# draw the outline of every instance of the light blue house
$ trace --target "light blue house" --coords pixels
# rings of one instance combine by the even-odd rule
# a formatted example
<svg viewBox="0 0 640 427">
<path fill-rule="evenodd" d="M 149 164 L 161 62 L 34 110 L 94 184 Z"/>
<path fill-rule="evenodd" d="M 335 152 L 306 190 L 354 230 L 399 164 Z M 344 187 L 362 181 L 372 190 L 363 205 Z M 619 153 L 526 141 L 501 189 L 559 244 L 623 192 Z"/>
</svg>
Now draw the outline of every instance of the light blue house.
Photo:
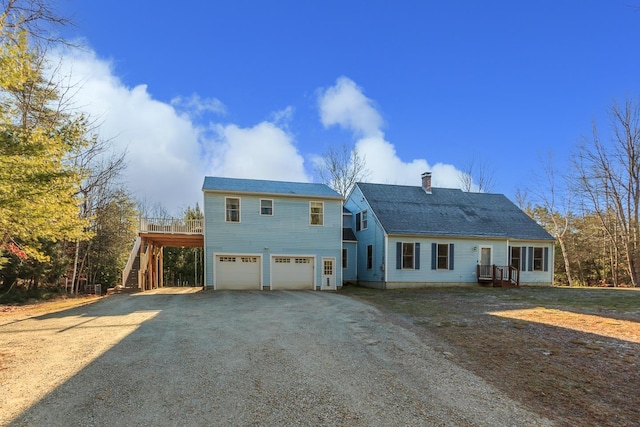
<svg viewBox="0 0 640 427">
<path fill-rule="evenodd" d="M 356 284 L 358 279 L 357 260 L 357 249 L 358 251 L 357 240 L 354 231 L 354 227 L 353 216 L 351 212 L 345 208 L 343 208 L 343 230 L 342 253 L 342 284 Z"/>
<path fill-rule="evenodd" d="M 353 213 L 355 234 L 357 239 L 357 275 L 359 284 L 376 288 L 409 288 L 414 287 L 472 285 L 485 282 L 504 285 L 553 285 L 553 251 L 555 240 L 544 229 L 501 194 L 471 193 L 455 189 L 431 188 L 431 173 L 424 173 L 421 186 L 409 186 L 357 183 L 345 201 L 345 208 Z"/>
<path fill-rule="evenodd" d="M 280 290 L 285 289 L 333 290 L 342 284 L 343 197 L 323 184 L 206 177 L 203 184 L 204 202 L 204 220 L 205 288 L 224 289 Z"/>
</svg>

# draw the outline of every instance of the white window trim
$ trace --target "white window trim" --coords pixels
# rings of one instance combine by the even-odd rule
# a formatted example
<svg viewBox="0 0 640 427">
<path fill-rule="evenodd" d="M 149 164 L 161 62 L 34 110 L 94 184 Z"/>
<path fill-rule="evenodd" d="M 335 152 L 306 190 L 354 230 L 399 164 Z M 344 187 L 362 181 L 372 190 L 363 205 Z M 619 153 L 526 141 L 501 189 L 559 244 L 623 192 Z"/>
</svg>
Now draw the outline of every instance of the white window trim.
<svg viewBox="0 0 640 427">
<path fill-rule="evenodd" d="M 531 266 L 532 266 L 532 268 L 531 272 L 535 272 L 539 273 L 540 272 L 544 273 L 545 255 L 544 247 L 542 246 L 533 246 Z M 536 270 L 536 263 L 535 265 L 536 256 L 535 258 L 536 249 L 538 249 L 541 251 L 540 262 L 540 268 Z"/>
<path fill-rule="evenodd" d="M 319 227 L 324 226 L 324 210 L 325 212 L 324 206 L 324 202 L 318 201 L 310 201 L 309 204 L 309 225 Z M 318 203 L 320 204 L 322 208 L 321 217 L 321 223 L 319 224 L 313 224 L 312 221 L 312 204 L 314 203 Z"/>
<path fill-rule="evenodd" d="M 401 269 L 404 270 L 415 270 L 415 252 L 416 254 L 415 246 L 415 242 L 401 242 Z M 413 249 L 412 260 L 412 267 L 410 268 L 405 268 L 404 265 L 404 245 L 412 245 Z"/>
<path fill-rule="evenodd" d="M 240 197 L 236 197 L 228 196 L 229 197 L 225 197 L 224 214 L 224 218 L 226 223 L 241 223 L 241 217 L 242 207 L 241 209 L 242 204 L 241 199 Z M 237 199 L 238 201 L 238 221 L 229 221 L 227 218 L 227 200 L 230 199 Z"/>
<path fill-rule="evenodd" d="M 274 200 L 272 199 L 260 199 L 259 212 L 260 216 L 274 216 Z M 271 214 L 263 214 L 262 211 L 262 202 L 265 201 L 270 201 L 271 203 Z"/>
<path fill-rule="evenodd" d="M 450 243 L 437 243 L 436 246 L 436 270 L 449 270 L 450 264 Z M 447 249 L 446 250 L 446 266 L 444 267 L 440 267 L 439 265 L 440 251 L 440 245 L 445 245 Z"/>
<path fill-rule="evenodd" d="M 361 212 L 360 219 L 360 231 L 366 230 L 368 227 L 368 210 L 364 210 Z M 365 220 L 365 215 L 366 217 L 366 223 Z"/>
</svg>

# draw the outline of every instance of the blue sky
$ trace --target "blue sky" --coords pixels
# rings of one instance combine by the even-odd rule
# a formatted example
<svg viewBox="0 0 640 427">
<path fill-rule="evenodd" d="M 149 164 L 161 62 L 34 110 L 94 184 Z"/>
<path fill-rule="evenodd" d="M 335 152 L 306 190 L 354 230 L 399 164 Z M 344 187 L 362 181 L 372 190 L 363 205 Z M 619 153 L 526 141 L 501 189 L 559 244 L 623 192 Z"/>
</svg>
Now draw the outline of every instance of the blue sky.
<svg viewBox="0 0 640 427">
<path fill-rule="evenodd" d="M 315 179 L 314 160 L 331 146 L 353 145 L 366 157 L 370 181 L 419 185 L 421 171 L 432 170 L 436 186 L 459 187 L 459 174 L 472 160 L 493 165 L 494 184 L 490 190 L 512 197 L 517 189 L 529 188 L 550 150 L 559 169 L 568 166 L 568 158 L 580 136 L 590 134 L 592 119 L 606 130 L 606 110 L 613 98 L 640 97 L 640 8 L 640 0 L 446 1 L 193 1 L 93 1 L 67 0 L 60 3 L 62 13 L 74 15 L 76 26 L 64 29 L 64 36 L 80 41 L 85 49 L 61 51 L 67 73 L 80 83 L 75 103 L 102 122 L 101 135 L 112 140 L 115 149 L 128 149 L 129 166 L 125 179 L 136 196 L 174 211 L 199 202 L 203 175 L 306 181 Z"/>
</svg>

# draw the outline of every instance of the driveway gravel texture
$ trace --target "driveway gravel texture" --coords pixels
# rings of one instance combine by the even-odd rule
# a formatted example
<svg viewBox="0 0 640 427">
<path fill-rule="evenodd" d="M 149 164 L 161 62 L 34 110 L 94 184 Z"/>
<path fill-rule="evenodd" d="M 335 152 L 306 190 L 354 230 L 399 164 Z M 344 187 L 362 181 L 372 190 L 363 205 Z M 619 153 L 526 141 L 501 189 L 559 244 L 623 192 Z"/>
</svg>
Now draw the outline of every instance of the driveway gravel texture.
<svg viewBox="0 0 640 427">
<path fill-rule="evenodd" d="M 549 426 L 553 422 L 523 407 L 473 374 L 452 363 L 431 338 L 418 335 L 368 304 L 338 293 L 296 291 L 248 292 L 204 291 L 194 288 L 166 288 L 143 293 L 114 295 L 94 303 L 64 311 L 25 318 L 0 318 L 0 349 L 3 359 L 0 375 L 0 425 L 17 426 L 321 426 Z"/>
</svg>

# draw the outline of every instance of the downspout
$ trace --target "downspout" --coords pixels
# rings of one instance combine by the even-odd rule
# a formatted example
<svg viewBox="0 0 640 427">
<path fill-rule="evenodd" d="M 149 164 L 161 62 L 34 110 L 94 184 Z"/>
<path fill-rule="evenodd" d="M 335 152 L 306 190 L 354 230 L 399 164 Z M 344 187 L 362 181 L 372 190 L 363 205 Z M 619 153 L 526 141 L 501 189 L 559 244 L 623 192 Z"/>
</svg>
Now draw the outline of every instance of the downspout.
<svg viewBox="0 0 640 427">
<path fill-rule="evenodd" d="M 210 267 L 209 262 L 207 255 L 207 238 L 206 215 L 206 192 L 203 191 L 203 203 L 202 222 L 203 244 L 203 275 L 202 282 L 203 286 L 202 289 L 207 291 L 207 276 L 208 268 Z"/>
<path fill-rule="evenodd" d="M 506 246 L 505 259 L 506 257 L 505 264 L 503 265 L 508 266 L 510 265 L 509 258 L 510 260 L 509 245 L 510 247 L 509 239 L 507 239 L 506 242 Z"/>
<path fill-rule="evenodd" d="M 385 232 L 384 237 L 384 253 L 383 270 L 384 268 L 383 275 L 383 289 L 387 290 L 387 280 L 388 264 L 387 266 L 388 260 L 388 236 Z"/>
</svg>

